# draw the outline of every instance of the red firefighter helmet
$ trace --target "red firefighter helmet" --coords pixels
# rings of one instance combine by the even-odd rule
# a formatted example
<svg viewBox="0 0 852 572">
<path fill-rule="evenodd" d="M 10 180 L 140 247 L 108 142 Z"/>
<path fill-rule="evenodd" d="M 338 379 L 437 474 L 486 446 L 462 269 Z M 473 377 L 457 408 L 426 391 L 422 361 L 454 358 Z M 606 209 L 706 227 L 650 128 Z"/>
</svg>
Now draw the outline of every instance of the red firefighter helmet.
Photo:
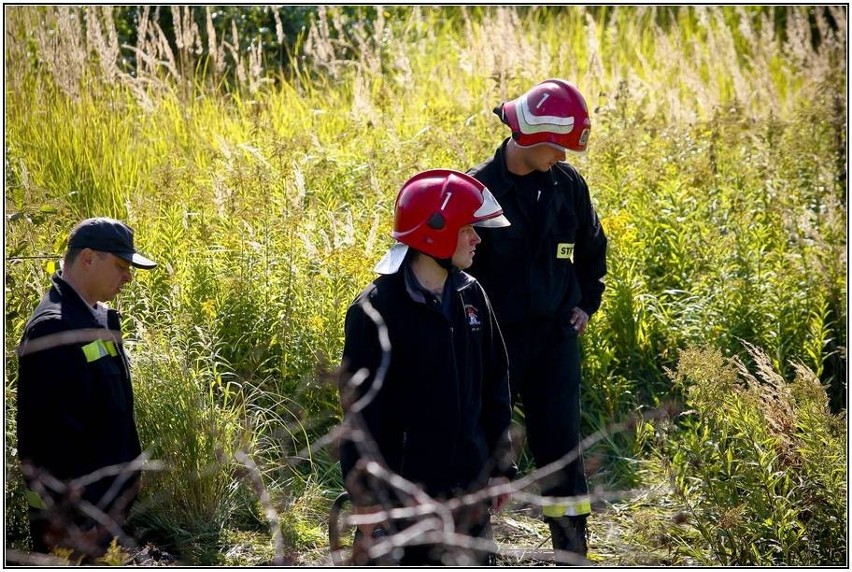
<svg viewBox="0 0 852 572">
<path fill-rule="evenodd" d="M 502 227 L 510 224 L 503 214 L 501 207 L 492 194 L 481 182 L 466 174 L 448 169 L 433 169 L 419 173 L 404 183 L 396 199 L 394 225 L 392 235 L 400 244 L 395 245 L 376 266 L 376 271 L 383 274 L 396 273 L 409 247 L 427 254 L 437 259 L 451 259 L 457 246 L 459 230 L 466 225 L 490 227 Z"/>
<path fill-rule="evenodd" d="M 579 153 L 585 152 L 591 127 L 591 123 L 585 99 L 574 85 L 562 79 L 548 79 L 538 84 L 516 99 L 502 104 L 494 110 L 503 122 L 511 128 L 514 140 L 522 147 L 527 147 L 545 143 L 556 147 L 564 151 L 568 150 Z"/>
</svg>

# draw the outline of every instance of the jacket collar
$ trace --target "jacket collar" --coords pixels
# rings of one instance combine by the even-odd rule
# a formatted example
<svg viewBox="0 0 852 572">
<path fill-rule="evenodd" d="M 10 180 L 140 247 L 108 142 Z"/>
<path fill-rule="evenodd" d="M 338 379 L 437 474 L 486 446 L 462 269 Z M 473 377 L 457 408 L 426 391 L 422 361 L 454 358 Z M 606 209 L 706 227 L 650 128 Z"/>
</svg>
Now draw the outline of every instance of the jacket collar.
<svg viewBox="0 0 852 572">
<path fill-rule="evenodd" d="M 426 303 L 426 297 L 425 292 L 417 280 L 410 268 L 409 258 L 405 260 L 400 271 L 403 275 L 403 279 L 407 293 L 415 302 L 422 303 Z M 445 284 L 444 292 L 451 288 L 457 292 L 461 292 L 475 283 L 474 278 L 465 272 L 454 268 L 449 273 L 447 279 L 449 285 Z"/>
<path fill-rule="evenodd" d="M 84 307 L 88 307 L 87 303 L 76 289 L 68 282 L 63 278 L 61 270 L 57 270 L 51 278 L 53 286 L 59 293 L 63 300 L 69 301 L 73 301 L 73 304 Z"/>
<path fill-rule="evenodd" d="M 508 170 L 505 157 L 506 147 L 510 138 L 506 138 L 496 151 L 493 160 L 496 166 L 496 170 L 499 180 L 498 188 L 488 188 L 498 201 L 512 189 L 514 185 L 513 177 Z"/>
<path fill-rule="evenodd" d="M 52 286 L 57 292 L 62 300 L 66 301 L 80 313 L 91 318 L 92 321 L 102 328 L 102 324 L 97 319 L 93 310 L 72 285 L 63 278 L 61 270 L 57 270 L 51 278 Z M 119 329 L 120 320 L 118 312 L 108 307 L 107 314 L 108 329 Z"/>
</svg>

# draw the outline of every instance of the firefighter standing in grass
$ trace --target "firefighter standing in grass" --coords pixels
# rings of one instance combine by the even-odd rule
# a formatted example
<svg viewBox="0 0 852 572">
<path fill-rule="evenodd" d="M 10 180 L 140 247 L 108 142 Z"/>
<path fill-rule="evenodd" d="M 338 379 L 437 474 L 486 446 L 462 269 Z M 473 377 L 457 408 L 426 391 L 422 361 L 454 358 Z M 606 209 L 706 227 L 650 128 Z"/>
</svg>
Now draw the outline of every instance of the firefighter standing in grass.
<svg viewBox="0 0 852 572">
<path fill-rule="evenodd" d="M 122 537 L 121 527 L 139 490 L 139 471 L 127 465 L 140 455 L 141 449 L 133 412 L 133 395 L 127 358 L 123 348 L 120 315 L 106 306 L 131 279 L 131 266 L 150 270 L 157 265 L 134 250 L 133 231 L 120 221 L 106 218 L 85 219 L 71 231 L 61 270 L 52 277 L 52 285 L 27 322 L 19 348 L 19 372 L 17 386 L 17 435 L 19 456 L 28 486 L 30 526 L 34 552 L 47 552 L 57 547 L 67 548 L 90 562 L 104 553 L 113 537 Z"/>
<path fill-rule="evenodd" d="M 483 242 L 470 270 L 489 294 L 506 341 L 514 399 L 519 400 L 524 411 L 528 443 L 537 467 L 543 467 L 576 449 L 580 440 L 580 357 L 578 336 L 583 334 L 592 315 L 600 306 L 606 270 L 606 237 L 591 201 L 587 184 L 576 168 L 565 162 L 567 152 L 585 152 L 591 125 L 585 100 L 575 86 L 561 79 L 549 79 L 493 110 L 513 132 L 496 151 L 493 157 L 467 172 L 490 188 L 512 226 L 496 233 L 483 228 Z M 572 498 L 571 502 L 543 505 L 543 514 L 550 527 L 554 549 L 587 555 L 586 521 L 591 509 L 582 456 L 551 478 L 541 483 L 543 496 Z"/>
<path fill-rule="evenodd" d="M 508 226 L 498 203 L 482 184 L 461 172 L 439 169 L 421 172 L 403 184 L 396 201 L 393 236 L 398 241 L 375 267 L 379 276 L 357 298 L 346 312 L 341 395 L 345 416 L 361 415 L 365 431 L 362 435 L 348 434 L 341 443 L 340 457 L 344 483 L 358 514 L 423 502 L 398 486 L 365 473 L 366 462 L 374 461 L 405 479 L 433 499 L 443 501 L 513 477 L 515 468 L 509 457 L 508 431 L 511 419 L 511 402 L 505 346 L 485 292 L 464 269 L 470 265 L 480 240 L 475 229 Z M 376 539 L 401 532 L 394 561 L 404 565 L 444 564 L 481 565 L 494 560 L 489 550 L 470 550 L 444 539 L 449 532 L 489 543 L 490 537 L 490 510 L 499 510 L 508 499 L 507 494 L 457 510 L 451 531 L 435 518 L 436 510 L 425 507 L 432 524 L 413 520 L 388 520 L 379 529 L 363 525 L 356 533 L 356 547 L 370 537 Z M 382 349 L 383 332 L 376 326 L 374 311 L 380 315 L 387 329 L 388 352 Z M 386 564 L 388 560 L 362 559 L 353 550 L 355 564 Z"/>
</svg>

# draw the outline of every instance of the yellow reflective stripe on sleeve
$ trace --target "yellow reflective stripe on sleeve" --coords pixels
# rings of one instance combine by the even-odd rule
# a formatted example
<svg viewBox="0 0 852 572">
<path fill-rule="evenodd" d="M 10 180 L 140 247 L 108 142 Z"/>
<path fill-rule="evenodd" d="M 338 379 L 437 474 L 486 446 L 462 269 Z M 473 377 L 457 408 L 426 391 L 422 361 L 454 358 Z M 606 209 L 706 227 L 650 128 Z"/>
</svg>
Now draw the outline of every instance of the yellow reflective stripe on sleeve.
<svg viewBox="0 0 852 572">
<path fill-rule="evenodd" d="M 114 330 L 109 330 L 102 328 L 85 328 L 87 329 L 69 330 L 60 332 L 25 341 L 17 349 L 19 357 L 59 346 L 90 342 L 97 340 L 101 340 L 115 344 L 122 344 L 122 339 L 121 332 Z M 117 355 L 112 353 L 107 350 L 112 355 Z M 114 344 L 112 349 L 115 351 Z"/>
<path fill-rule="evenodd" d="M 87 362 L 92 362 L 97 360 L 110 354 L 110 353 L 102 340 L 97 340 L 82 347 L 82 349 L 86 357 Z"/>
<path fill-rule="evenodd" d="M 25 492 L 25 497 L 27 501 L 29 506 L 38 509 L 43 509 L 47 507 L 44 502 L 38 493 L 28 488 Z"/>
<path fill-rule="evenodd" d="M 115 345 L 113 341 L 105 341 L 104 344 L 105 347 L 107 352 L 110 356 L 116 357 L 118 354 Z"/>
<path fill-rule="evenodd" d="M 565 516 L 577 516 L 586 515 L 591 513 L 591 504 L 588 496 L 578 496 L 574 502 L 568 503 L 562 503 L 542 506 L 542 512 L 544 516 L 554 518 Z"/>
</svg>

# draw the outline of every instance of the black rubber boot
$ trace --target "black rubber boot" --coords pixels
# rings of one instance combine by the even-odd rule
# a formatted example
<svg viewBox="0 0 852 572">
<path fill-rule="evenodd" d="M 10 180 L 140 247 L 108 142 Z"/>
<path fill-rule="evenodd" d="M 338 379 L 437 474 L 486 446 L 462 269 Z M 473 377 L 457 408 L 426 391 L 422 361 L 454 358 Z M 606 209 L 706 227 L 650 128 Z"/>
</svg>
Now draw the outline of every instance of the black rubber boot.
<svg viewBox="0 0 852 572">
<path fill-rule="evenodd" d="M 588 550 L 586 535 L 586 522 L 587 516 L 567 516 L 556 518 L 546 518 L 551 532 L 551 539 L 554 550 L 562 550 L 578 554 L 584 558 L 587 556 Z"/>
</svg>

